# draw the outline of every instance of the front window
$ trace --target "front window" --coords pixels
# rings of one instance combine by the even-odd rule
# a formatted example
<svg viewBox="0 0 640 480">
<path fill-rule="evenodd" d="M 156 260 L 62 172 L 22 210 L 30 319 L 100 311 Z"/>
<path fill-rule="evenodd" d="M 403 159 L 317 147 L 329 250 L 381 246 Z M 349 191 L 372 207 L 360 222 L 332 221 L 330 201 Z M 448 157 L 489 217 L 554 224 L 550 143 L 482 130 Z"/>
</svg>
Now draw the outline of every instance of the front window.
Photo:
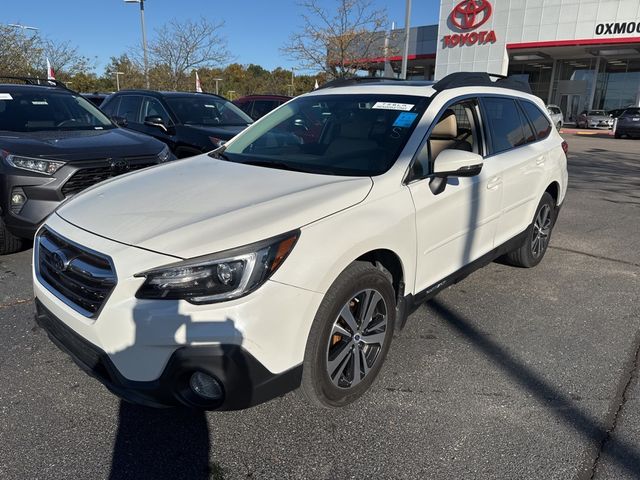
<svg viewBox="0 0 640 480">
<path fill-rule="evenodd" d="M 187 97 L 167 97 L 166 101 L 178 118 L 181 123 L 187 125 L 214 126 L 246 126 L 254 121 L 241 110 L 229 101 L 221 98 L 204 95 L 195 95 Z"/>
<path fill-rule="evenodd" d="M 48 131 L 55 130 L 99 130 L 116 128 L 104 114 L 88 101 L 78 95 L 60 92 L 24 91 L 14 92 L 0 96 L 0 130 L 18 132 Z"/>
<path fill-rule="evenodd" d="M 375 176 L 386 172 L 395 162 L 428 105 L 429 98 L 399 95 L 336 95 L 301 97 L 292 101 L 270 114 L 234 139 L 224 151 L 224 157 L 231 161 L 313 173 L 350 176 Z"/>
</svg>

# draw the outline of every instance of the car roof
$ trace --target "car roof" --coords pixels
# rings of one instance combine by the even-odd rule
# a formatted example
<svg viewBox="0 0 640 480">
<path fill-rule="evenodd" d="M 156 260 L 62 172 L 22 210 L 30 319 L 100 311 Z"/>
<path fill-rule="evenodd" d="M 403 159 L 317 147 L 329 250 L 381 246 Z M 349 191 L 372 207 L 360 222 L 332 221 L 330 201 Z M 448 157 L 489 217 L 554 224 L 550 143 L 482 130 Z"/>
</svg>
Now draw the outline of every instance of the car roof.
<svg viewBox="0 0 640 480">
<path fill-rule="evenodd" d="M 252 95 L 247 95 L 234 100 L 234 102 L 246 101 L 247 100 L 288 100 L 292 98 L 288 96 L 283 95 L 271 94 L 254 94 Z"/>
<path fill-rule="evenodd" d="M 218 98 L 224 100 L 228 100 L 223 97 L 212 93 L 204 92 L 187 92 L 165 91 L 160 91 L 140 89 L 128 89 L 126 90 L 121 90 L 112 94 L 115 96 L 125 94 L 135 94 L 152 96 L 158 98 L 185 98 L 202 96 L 206 96 Z"/>
<path fill-rule="evenodd" d="M 0 83 L 0 92 L 30 92 L 39 91 L 43 93 L 56 93 L 73 94 L 76 93 L 67 89 L 55 86 L 43 85 L 14 84 L 9 83 Z"/>
</svg>

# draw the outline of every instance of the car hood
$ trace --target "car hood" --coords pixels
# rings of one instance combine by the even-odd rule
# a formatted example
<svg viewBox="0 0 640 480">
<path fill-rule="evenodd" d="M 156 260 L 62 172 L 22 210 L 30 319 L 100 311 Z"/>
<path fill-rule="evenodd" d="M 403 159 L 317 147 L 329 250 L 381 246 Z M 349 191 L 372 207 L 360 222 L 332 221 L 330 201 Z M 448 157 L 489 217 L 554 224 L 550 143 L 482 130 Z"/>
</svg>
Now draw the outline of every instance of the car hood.
<svg viewBox="0 0 640 480">
<path fill-rule="evenodd" d="M 183 125 L 183 128 L 187 128 L 209 136 L 213 136 L 221 139 L 226 140 L 230 139 L 242 131 L 247 128 L 247 125 L 219 126 L 211 126 L 189 125 Z"/>
<path fill-rule="evenodd" d="M 374 184 L 370 177 L 341 177 L 311 174 L 238 164 L 202 155 L 165 164 L 115 178 L 90 189 L 62 205 L 57 212 L 66 221 L 88 231 L 115 241 L 182 258 L 191 258 L 244 245 L 293 230 L 363 201 Z"/>
<path fill-rule="evenodd" d="M 16 155 L 44 157 L 66 161 L 85 160 L 103 158 L 107 155 L 121 157 L 155 155 L 165 146 L 159 141 L 147 136 L 118 128 L 105 130 L 50 131 L 30 132 L 16 132 L 0 131 L 0 148 Z"/>
<path fill-rule="evenodd" d="M 587 118 L 590 121 L 608 121 L 612 120 L 612 118 L 608 116 L 596 115 L 588 115 Z"/>
</svg>

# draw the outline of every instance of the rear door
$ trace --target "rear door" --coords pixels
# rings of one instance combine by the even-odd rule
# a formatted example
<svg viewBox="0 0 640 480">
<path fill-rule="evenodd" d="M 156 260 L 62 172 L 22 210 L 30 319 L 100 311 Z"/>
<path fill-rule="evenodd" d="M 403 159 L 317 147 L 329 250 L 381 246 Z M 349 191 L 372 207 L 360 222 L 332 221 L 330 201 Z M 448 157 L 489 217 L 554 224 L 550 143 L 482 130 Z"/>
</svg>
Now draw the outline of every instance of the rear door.
<svg viewBox="0 0 640 480">
<path fill-rule="evenodd" d="M 524 231 L 532 221 L 532 211 L 540 200 L 539 196 L 544 178 L 544 170 L 547 157 L 546 145 L 539 140 L 547 137 L 553 128 L 544 114 L 534 105 L 527 101 L 521 103 L 527 107 L 524 111 L 517 100 L 510 97 L 492 96 L 481 99 L 490 138 L 491 156 L 500 166 L 503 183 L 502 212 L 496 233 L 495 244 L 499 246 Z M 532 120 L 524 113 L 531 110 Z"/>
<path fill-rule="evenodd" d="M 139 95 L 122 95 L 115 115 L 126 120 L 127 124 L 126 127 L 137 131 L 142 131 L 141 108 L 143 96 Z"/>
</svg>

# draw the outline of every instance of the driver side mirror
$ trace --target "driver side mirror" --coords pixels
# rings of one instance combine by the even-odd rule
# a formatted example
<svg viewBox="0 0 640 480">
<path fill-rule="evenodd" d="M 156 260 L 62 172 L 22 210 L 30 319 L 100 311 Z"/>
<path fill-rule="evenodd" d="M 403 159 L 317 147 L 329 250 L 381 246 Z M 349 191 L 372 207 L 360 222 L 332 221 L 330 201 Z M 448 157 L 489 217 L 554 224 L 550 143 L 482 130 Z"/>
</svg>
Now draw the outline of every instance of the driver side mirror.
<svg viewBox="0 0 640 480">
<path fill-rule="evenodd" d="M 449 149 L 441 152 L 436 158 L 434 162 L 433 171 L 434 177 L 430 183 L 430 188 L 433 194 L 437 195 L 444 192 L 449 177 L 472 177 L 480 174 L 483 167 L 483 157 L 474 153 L 462 150 Z"/>
<path fill-rule="evenodd" d="M 150 126 L 158 128 L 162 130 L 166 133 L 168 132 L 168 129 L 163 120 L 160 116 L 147 116 L 144 120 L 144 124 L 148 126 Z"/>
<path fill-rule="evenodd" d="M 433 172 L 435 176 L 443 178 L 448 177 L 472 177 L 481 173 L 484 159 L 480 155 L 462 150 L 449 149 L 441 152 L 437 157 L 434 162 Z"/>
<path fill-rule="evenodd" d="M 123 117 L 114 115 L 111 118 L 114 123 L 120 127 L 126 127 L 128 124 L 127 119 Z"/>
</svg>

